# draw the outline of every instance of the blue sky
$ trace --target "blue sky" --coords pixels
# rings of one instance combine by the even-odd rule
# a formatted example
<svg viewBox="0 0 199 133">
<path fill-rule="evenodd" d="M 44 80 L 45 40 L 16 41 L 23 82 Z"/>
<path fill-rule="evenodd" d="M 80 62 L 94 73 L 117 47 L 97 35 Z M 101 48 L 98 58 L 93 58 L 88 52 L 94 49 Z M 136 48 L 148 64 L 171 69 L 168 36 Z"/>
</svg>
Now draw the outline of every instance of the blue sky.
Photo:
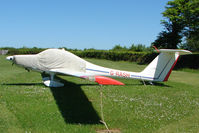
<svg viewBox="0 0 199 133">
<path fill-rule="evenodd" d="M 86 48 L 105 49 L 109 49 L 118 44 L 129 47 L 132 44 L 143 44 L 148 46 L 155 40 L 157 35 L 163 28 L 159 22 L 163 18 L 161 13 L 165 10 L 165 6 L 168 0 L 95 0 L 0 0 L 0 47 L 10 46 L 11 47 L 24 47 L 22 46 L 31 47 L 54 48 L 62 47 L 82 49 Z"/>
</svg>

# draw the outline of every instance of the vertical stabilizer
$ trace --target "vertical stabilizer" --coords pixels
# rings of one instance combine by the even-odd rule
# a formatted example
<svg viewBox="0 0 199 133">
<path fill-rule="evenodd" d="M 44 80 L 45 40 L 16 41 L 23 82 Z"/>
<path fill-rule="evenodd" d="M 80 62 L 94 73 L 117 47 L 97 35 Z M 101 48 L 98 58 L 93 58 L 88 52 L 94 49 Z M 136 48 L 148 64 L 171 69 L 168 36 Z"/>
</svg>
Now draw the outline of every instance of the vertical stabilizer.
<svg viewBox="0 0 199 133">
<path fill-rule="evenodd" d="M 141 73 L 141 77 L 143 80 L 156 81 L 167 81 L 174 67 L 178 60 L 180 55 L 185 54 L 189 54 L 192 52 L 185 50 L 181 50 L 165 49 L 161 49 L 159 50 L 160 54 L 144 69 Z"/>
</svg>

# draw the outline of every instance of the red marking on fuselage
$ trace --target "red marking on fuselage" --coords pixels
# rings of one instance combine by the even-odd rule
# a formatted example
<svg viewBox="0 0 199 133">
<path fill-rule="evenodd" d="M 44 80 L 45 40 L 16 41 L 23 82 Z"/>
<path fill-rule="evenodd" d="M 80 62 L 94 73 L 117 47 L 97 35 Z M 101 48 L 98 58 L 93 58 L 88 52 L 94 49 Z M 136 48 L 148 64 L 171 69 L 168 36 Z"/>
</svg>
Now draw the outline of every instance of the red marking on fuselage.
<svg viewBox="0 0 199 133">
<path fill-rule="evenodd" d="M 130 73 L 125 72 L 121 71 L 115 71 L 111 70 L 110 73 L 111 76 L 126 77 L 130 77 Z"/>
<path fill-rule="evenodd" d="M 111 76 L 114 76 L 114 71 L 111 70 L 110 73 Z"/>
</svg>

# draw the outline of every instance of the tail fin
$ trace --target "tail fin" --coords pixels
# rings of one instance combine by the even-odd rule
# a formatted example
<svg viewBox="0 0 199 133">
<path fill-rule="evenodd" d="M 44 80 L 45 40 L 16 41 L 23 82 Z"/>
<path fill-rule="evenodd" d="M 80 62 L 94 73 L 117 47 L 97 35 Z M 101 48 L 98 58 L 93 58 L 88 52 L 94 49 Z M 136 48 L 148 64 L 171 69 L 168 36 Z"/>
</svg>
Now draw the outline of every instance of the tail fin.
<svg viewBox="0 0 199 133">
<path fill-rule="evenodd" d="M 177 62 L 180 55 L 186 54 L 190 54 L 192 52 L 185 50 L 167 49 L 161 49 L 159 50 L 160 54 L 141 72 L 141 76 L 143 80 L 158 81 L 167 81 L 170 75 L 172 70 Z"/>
</svg>

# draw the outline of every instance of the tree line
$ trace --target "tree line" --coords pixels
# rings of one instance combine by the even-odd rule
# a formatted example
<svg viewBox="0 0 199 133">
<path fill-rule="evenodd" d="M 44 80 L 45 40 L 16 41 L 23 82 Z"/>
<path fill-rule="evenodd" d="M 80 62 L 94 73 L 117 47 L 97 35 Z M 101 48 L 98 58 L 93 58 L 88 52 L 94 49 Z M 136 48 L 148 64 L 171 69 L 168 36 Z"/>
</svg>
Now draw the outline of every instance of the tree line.
<svg viewBox="0 0 199 133">
<path fill-rule="evenodd" d="M 165 8 L 165 10 L 162 14 L 165 20 L 161 20 L 161 23 L 164 27 L 163 31 L 161 31 L 157 37 L 157 39 L 151 44 L 159 48 L 175 48 L 173 49 L 180 48 L 187 49 L 191 51 L 199 51 L 199 0 L 174 0 L 168 2 Z"/>
<path fill-rule="evenodd" d="M 125 51 L 128 52 L 126 51 L 135 52 L 152 52 L 153 50 L 153 48 L 149 47 L 144 46 L 146 45 L 140 44 L 133 44 L 129 47 L 119 45 L 121 44 L 116 44 L 118 45 L 113 46 L 113 48 L 106 50 L 102 50 L 91 48 L 86 48 L 82 50 L 80 49 L 73 49 L 65 47 L 61 47 L 58 49 L 65 49 L 65 50 L 73 52 L 74 51 L 119 51 L 117 52 L 121 51 Z M 38 47 L 29 48 L 24 46 L 24 47 L 19 48 L 9 47 L 1 47 L 0 50 L 9 50 L 8 54 L 36 54 L 48 48 L 36 48 Z"/>
<path fill-rule="evenodd" d="M 153 49 L 148 47 L 144 47 L 144 45 L 133 45 L 128 48 L 124 46 L 125 47 L 123 47 L 119 45 L 115 45 L 112 49 L 108 50 L 85 49 L 84 50 L 74 49 L 65 49 L 69 51 L 82 58 L 91 58 L 104 59 L 116 61 L 125 61 L 136 62 L 139 64 L 147 64 L 151 62 L 151 61 L 159 54 L 151 51 L 155 51 Z M 176 63 L 175 69 L 188 68 L 195 69 L 199 69 L 199 54 L 194 54 L 190 55 L 185 55 L 181 56 L 177 64 Z M 24 48 L 19 48 L 3 47 L 5 48 L 0 48 L 1 51 L 1 49 L 6 50 L 4 49 L 9 50 L 8 55 L 27 54 L 36 54 L 46 49 L 47 48 L 36 48 L 38 47 L 30 48 L 22 47 Z"/>
</svg>

